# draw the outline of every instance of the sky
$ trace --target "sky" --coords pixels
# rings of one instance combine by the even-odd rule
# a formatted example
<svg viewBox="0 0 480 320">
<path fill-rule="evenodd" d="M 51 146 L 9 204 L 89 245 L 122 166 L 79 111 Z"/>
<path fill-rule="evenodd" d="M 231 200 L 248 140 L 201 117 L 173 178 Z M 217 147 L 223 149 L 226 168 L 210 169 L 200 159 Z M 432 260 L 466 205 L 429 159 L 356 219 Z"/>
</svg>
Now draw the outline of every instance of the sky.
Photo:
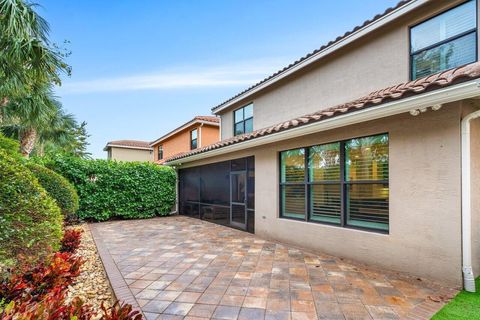
<svg viewBox="0 0 480 320">
<path fill-rule="evenodd" d="M 211 115 L 211 108 L 342 34 L 396 4 L 397 0 L 315 0 L 101 0 L 37 0 L 37 10 L 50 24 L 52 41 L 65 46 L 72 53 L 66 60 L 72 68 L 72 76 L 63 78 L 63 85 L 55 90 L 66 110 L 74 115 L 79 122 L 86 121 L 90 144 L 88 150 L 96 158 L 107 158 L 103 148 L 108 141 L 126 139 L 152 141 L 198 115 Z"/>
</svg>

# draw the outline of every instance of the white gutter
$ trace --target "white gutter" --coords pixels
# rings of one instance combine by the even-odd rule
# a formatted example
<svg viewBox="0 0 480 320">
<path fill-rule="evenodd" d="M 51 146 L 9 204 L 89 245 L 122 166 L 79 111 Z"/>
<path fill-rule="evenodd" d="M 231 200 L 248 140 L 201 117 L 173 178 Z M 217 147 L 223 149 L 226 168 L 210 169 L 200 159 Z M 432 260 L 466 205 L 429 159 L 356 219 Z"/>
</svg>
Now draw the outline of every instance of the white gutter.
<svg viewBox="0 0 480 320">
<path fill-rule="evenodd" d="M 480 118 L 480 110 L 471 113 L 462 119 L 461 126 L 462 170 L 462 197 L 461 201 L 462 211 L 462 267 L 464 282 L 464 289 L 469 292 L 475 292 L 476 290 L 472 266 L 472 249 L 471 226 L 471 165 L 470 124 L 473 119 Z"/>
<path fill-rule="evenodd" d="M 354 32 L 335 43 L 312 55 L 296 65 L 292 67 L 251 89 L 235 98 L 220 105 L 212 109 L 212 113 L 216 114 L 238 102 L 265 88 L 311 64 L 347 45 L 383 26 L 397 19 L 407 13 L 423 5 L 432 0 L 414 0 L 386 14 L 375 21 Z"/>
<path fill-rule="evenodd" d="M 480 79 L 470 81 L 410 97 L 349 113 L 324 120 L 286 130 L 276 133 L 267 135 L 205 152 L 192 155 L 185 158 L 170 161 L 164 164 L 175 166 L 190 162 L 246 149 L 314 133 L 328 130 L 363 122 L 408 112 L 413 109 L 417 109 L 474 97 L 480 95 Z"/>
</svg>

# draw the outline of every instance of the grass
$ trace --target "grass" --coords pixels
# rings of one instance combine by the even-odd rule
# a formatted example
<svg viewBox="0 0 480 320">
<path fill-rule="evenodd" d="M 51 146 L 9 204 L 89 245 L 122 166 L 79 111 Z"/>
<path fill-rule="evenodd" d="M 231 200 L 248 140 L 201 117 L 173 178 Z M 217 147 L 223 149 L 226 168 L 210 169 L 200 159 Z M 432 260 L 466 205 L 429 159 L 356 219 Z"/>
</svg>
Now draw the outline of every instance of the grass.
<svg viewBox="0 0 480 320">
<path fill-rule="evenodd" d="M 452 319 L 459 320 L 469 320 L 480 319 L 480 277 L 476 279 L 476 283 L 477 293 L 471 293 L 464 291 L 462 291 L 453 299 L 446 305 L 437 313 L 432 317 L 432 320 L 448 320 Z"/>
</svg>

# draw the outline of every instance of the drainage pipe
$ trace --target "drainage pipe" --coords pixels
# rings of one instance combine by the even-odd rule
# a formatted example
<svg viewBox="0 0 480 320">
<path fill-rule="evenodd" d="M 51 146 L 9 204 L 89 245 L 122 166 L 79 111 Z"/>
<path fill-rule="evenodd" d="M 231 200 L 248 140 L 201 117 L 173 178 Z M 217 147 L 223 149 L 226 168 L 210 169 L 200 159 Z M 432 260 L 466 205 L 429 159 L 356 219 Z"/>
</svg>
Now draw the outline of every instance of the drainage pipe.
<svg viewBox="0 0 480 320">
<path fill-rule="evenodd" d="M 471 113 L 462 119 L 461 124 L 462 165 L 461 169 L 462 189 L 462 197 L 461 201 L 462 211 L 462 267 L 464 283 L 464 289 L 469 292 L 474 292 L 476 291 L 472 265 L 472 239 L 471 234 L 472 232 L 471 223 L 471 147 L 470 124 L 472 119 L 480 118 L 480 110 Z"/>
</svg>

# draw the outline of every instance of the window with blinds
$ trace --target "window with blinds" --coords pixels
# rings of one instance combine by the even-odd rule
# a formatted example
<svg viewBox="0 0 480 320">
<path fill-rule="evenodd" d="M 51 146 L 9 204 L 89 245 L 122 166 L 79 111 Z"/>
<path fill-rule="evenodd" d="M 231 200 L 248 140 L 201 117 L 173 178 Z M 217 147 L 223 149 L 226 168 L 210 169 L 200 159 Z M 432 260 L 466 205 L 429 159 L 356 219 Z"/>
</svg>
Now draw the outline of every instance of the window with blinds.
<svg viewBox="0 0 480 320">
<path fill-rule="evenodd" d="M 476 0 L 470 0 L 441 14 L 434 17 L 415 26 L 410 29 L 411 76 L 412 80 L 477 61 L 477 15 Z"/>
<path fill-rule="evenodd" d="M 357 138 L 344 141 L 285 151 L 280 153 L 280 181 L 281 215 L 283 217 L 337 225 L 341 226 L 377 230 L 388 232 L 389 228 L 389 196 L 388 173 L 389 153 L 388 134 Z"/>
</svg>

